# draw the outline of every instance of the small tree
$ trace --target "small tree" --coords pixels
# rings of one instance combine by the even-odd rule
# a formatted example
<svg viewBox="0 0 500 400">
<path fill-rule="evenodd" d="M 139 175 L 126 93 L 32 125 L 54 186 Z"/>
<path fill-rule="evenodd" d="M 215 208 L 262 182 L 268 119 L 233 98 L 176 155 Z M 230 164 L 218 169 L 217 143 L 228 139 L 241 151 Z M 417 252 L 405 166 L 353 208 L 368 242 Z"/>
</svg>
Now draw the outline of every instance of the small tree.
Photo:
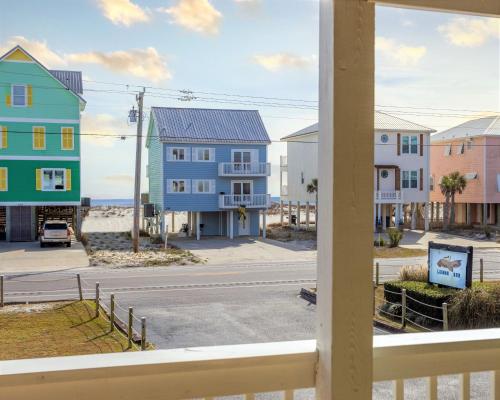
<svg viewBox="0 0 500 400">
<path fill-rule="evenodd" d="M 388 233 L 389 241 L 390 241 L 390 245 L 389 245 L 391 248 L 398 247 L 400 242 L 403 237 L 403 234 L 399 229 L 395 228 L 390 228 L 387 233 Z"/>
<path fill-rule="evenodd" d="M 318 180 L 319 179 L 315 178 L 311 180 L 311 182 L 306 186 L 306 191 L 311 194 L 315 193 L 315 222 L 316 232 L 318 229 Z"/>
<path fill-rule="evenodd" d="M 443 177 L 440 184 L 440 188 L 442 193 L 445 197 L 445 201 L 443 221 L 443 227 L 445 230 L 449 228 L 449 224 L 453 225 L 455 222 L 455 195 L 463 193 L 464 189 L 466 188 L 467 182 L 466 178 L 457 171 L 455 171 L 446 176 Z"/>
</svg>

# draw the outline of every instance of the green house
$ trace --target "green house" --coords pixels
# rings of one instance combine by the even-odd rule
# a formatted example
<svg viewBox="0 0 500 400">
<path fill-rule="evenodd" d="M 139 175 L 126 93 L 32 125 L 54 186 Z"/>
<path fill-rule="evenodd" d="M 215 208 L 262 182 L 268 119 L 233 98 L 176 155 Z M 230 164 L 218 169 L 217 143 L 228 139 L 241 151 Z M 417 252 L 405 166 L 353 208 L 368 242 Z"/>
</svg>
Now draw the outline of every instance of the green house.
<svg viewBox="0 0 500 400">
<path fill-rule="evenodd" d="M 65 219 L 76 229 L 80 203 L 80 114 L 86 103 L 81 96 L 83 92 L 81 72 L 73 71 L 50 70 L 45 67 L 19 45 L 0 57 L 0 240 L 17 241 L 36 240 L 40 226 L 45 219 Z"/>
</svg>

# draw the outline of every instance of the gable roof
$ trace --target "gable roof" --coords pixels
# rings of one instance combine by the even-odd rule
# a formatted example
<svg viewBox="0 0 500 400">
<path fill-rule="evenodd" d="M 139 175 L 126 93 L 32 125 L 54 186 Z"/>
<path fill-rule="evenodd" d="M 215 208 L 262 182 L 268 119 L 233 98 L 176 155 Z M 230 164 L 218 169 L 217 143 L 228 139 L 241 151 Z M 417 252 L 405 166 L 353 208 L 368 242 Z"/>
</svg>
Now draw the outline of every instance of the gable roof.
<svg viewBox="0 0 500 400">
<path fill-rule="evenodd" d="M 500 136 L 500 116 L 490 116 L 471 120 L 449 129 L 443 131 L 431 136 L 431 141 L 438 141 L 480 136 Z"/>
<path fill-rule="evenodd" d="M 0 57 L 0 62 L 14 55 L 14 59 L 20 61 L 25 61 L 27 60 L 19 55 L 23 54 L 41 67 L 67 89 L 73 93 L 78 99 L 84 103 L 86 102 L 81 95 L 83 94 L 82 73 L 79 71 L 51 70 L 48 69 L 35 58 L 32 55 L 19 45 L 16 46 Z"/>
<path fill-rule="evenodd" d="M 433 133 L 435 130 L 398 117 L 393 116 L 384 112 L 375 111 L 375 130 L 387 131 L 410 132 Z M 285 142 L 289 139 L 298 137 L 318 132 L 319 128 L 318 122 L 280 139 Z"/>
<path fill-rule="evenodd" d="M 196 142 L 241 143 L 256 143 L 269 144 L 270 140 L 258 110 L 238 110 L 190 108 L 151 107 L 151 114 L 154 121 L 161 141 L 168 142 Z"/>
</svg>

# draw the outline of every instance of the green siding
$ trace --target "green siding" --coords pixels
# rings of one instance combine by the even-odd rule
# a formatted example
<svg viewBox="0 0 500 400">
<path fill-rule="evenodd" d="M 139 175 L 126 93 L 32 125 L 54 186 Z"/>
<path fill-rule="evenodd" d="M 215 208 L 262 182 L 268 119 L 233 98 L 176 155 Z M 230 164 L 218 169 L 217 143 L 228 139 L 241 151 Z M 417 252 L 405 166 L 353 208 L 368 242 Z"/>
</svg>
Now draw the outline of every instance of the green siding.
<svg viewBox="0 0 500 400">
<path fill-rule="evenodd" d="M 80 163 L 76 161 L 31 161 L 9 160 L 0 160 L 0 167 L 8 167 L 8 191 L 0 191 L 0 205 L 4 202 L 80 202 Z M 71 179 L 72 189 L 68 191 L 55 192 L 41 191 L 36 191 L 36 170 L 41 168 L 58 168 L 71 169 Z"/>
</svg>

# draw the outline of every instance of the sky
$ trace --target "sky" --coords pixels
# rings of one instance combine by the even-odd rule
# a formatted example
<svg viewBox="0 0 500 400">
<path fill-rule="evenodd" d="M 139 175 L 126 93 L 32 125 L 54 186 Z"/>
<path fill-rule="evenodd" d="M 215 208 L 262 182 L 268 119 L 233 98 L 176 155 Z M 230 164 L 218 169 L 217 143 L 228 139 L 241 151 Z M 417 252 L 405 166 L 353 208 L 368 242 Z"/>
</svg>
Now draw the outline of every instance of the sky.
<svg viewBox="0 0 500 400">
<path fill-rule="evenodd" d="M 19 43 L 48 68 L 83 71 L 86 105 L 82 118 L 82 195 L 98 199 L 133 197 L 133 181 L 135 154 L 135 126 L 127 122 L 128 111 L 135 103 L 135 95 L 140 88 L 145 87 L 145 130 L 149 121 L 149 108 L 153 106 L 258 109 L 273 142 L 268 152 L 271 165 L 270 194 L 279 195 L 279 156 L 286 153 L 286 146 L 278 139 L 317 121 L 319 0 L 1 0 L 0 53 L 5 52 Z M 425 125 L 440 131 L 481 115 L 500 111 L 500 20 L 488 18 L 377 7 L 376 12 L 376 109 Z M 142 191 L 147 191 L 147 180 L 143 166 Z M 144 148 L 142 166 L 146 165 L 147 154 Z M 123 140 L 115 136 L 124 134 Z"/>
</svg>

